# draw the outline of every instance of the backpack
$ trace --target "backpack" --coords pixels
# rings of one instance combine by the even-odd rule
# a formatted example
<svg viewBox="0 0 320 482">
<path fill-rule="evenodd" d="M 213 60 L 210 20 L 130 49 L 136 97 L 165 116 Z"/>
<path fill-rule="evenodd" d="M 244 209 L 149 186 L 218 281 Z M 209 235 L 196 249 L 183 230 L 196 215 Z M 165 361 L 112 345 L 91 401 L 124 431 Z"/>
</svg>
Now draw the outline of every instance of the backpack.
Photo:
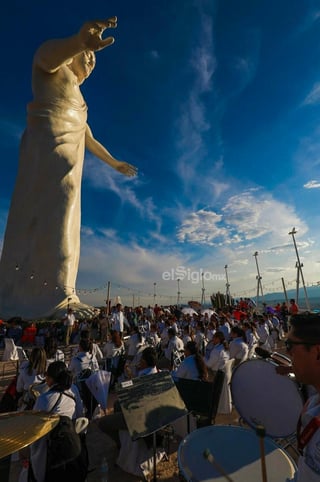
<svg viewBox="0 0 320 482">
<path fill-rule="evenodd" d="M 47 391 L 48 391 L 49 387 L 44 379 L 43 381 L 34 383 L 29 386 L 28 390 L 24 391 L 24 392 L 19 400 L 18 405 L 19 409 L 26 410 L 32 410 L 39 395 Z"/>
<path fill-rule="evenodd" d="M 95 371 L 91 368 L 83 368 L 77 376 L 76 384 L 79 390 L 81 398 L 86 409 L 86 415 L 90 420 L 93 413 L 98 404 L 98 402 L 89 389 L 86 383 L 86 381 L 91 375 Z M 81 358 L 77 358 L 77 359 L 81 361 Z"/>
<path fill-rule="evenodd" d="M 47 458 L 45 482 L 53 482 L 69 480 L 75 480 L 78 482 L 84 482 L 87 476 L 89 463 L 88 454 L 85 438 L 85 434 L 78 434 L 75 429 L 73 421 L 68 416 L 60 416 L 59 422 L 48 435 L 47 442 Z M 50 412 L 51 414 L 63 395 L 67 396 L 73 399 L 73 397 L 65 392 L 61 392 L 57 400 Z"/>
<path fill-rule="evenodd" d="M 0 413 L 3 413 L 13 411 L 17 411 L 18 405 L 19 395 L 16 389 L 17 376 L 15 376 L 11 381 L 7 387 L 0 401 Z"/>
</svg>

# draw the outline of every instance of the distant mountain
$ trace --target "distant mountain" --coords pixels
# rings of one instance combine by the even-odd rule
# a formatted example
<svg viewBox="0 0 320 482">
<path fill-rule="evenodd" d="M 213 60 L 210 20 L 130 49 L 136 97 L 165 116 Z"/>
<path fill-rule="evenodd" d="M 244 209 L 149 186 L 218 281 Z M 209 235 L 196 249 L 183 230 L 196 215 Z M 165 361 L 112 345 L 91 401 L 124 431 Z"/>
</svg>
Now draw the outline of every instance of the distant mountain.
<svg viewBox="0 0 320 482">
<path fill-rule="evenodd" d="M 320 308 L 320 286 L 311 286 L 306 288 L 307 294 L 311 309 Z M 273 305 L 279 302 L 281 303 L 285 301 L 285 297 L 284 292 L 276 292 L 272 293 L 268 293 L 263 296 L 263 301 L 268 304 L 269 303 Z M 300 308 L 307 308 L 305 298 L 304 288 L 300 288 L 299 291 L 298 304 Z M 287 295 L 289 301 L 292 298 L 296 299 L 296 289 L 287 290 Z M 262 302 L 262 298 L 260 295 L 259 301 Z M 256 297 L 251 298 L 256 302 Z"/>
</svg>

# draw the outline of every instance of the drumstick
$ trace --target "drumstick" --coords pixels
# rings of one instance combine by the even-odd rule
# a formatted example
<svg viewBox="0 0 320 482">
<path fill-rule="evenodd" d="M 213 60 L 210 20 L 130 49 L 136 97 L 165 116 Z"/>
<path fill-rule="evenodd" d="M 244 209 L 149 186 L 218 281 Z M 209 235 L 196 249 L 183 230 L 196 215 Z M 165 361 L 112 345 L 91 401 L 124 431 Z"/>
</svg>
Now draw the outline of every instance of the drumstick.
<svg viewBox="0 0 320 482">
<path fill-rule="evenodd" d="M 257 425 L 256 428 L 256 432 L 259 437 L 260 441 L 260 452 L 261 462 L 262 478 L 262 482 L 267 482 L 266 462 L 265 455 L 264 441 L 265 433 L 265 427 L 261 425 Z"/>
<path fill-rule="evenodd" d="M 204 459 L 205 458 L 213 465 L 216 470 L 230 482 L 233 482 L 233 479 L 229 477 L 229 476 L 221 465 L 217 462 L 212 454 L 208 448 L 203 452 Z"/>
</svg>

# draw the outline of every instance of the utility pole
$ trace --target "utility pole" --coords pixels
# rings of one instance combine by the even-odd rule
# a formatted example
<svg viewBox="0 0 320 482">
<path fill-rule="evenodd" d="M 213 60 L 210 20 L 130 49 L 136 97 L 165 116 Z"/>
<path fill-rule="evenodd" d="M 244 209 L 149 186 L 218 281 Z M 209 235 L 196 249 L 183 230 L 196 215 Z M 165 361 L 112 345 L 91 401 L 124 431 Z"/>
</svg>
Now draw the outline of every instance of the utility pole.
<svg viewBox="0 0 320 482">
<path fill-rule="evenodd" d="M 177 296 L 177 305 L 179 308 L 180 302 L 180 294 L 181 296 L 180 287 L 180 280 L 178 277 L 177 282 L 178 287 Z"/>
<path fill-rule="evenodd" d="M 281 281 L 282 279 L 282 284 L 285 297 L 287 308 L 289 307 L 288 297 L 285 284 L 284 279 L 282 276 Z"/>
<path fill-rule="evenodd" d="M 201 303 L 202 307 L 204 306 L 205 302 L 205 294 L 204 279 L 204 274 L 203 271 L 201 275 L 202 277 L 202 290 Z"/>
<path fill-rule="evenodd" d="M 156 282 L 153 283 L 154 287 L 153 301 L 153 305 L 155 306 L 156 296 Z"/>
<path fill-rule="evenodd" d="M 226 303 L 227 305 L 231 305 L 230 285 L 228 277 L 228 265 L 225 265 L 225 269 L 226 279 Z"/>
<path fill-rule="evenodd" d="M 109 280 L 107 286 L 107 292 L 106 309 L 106 314 L 107 318 L 109 316 L 110 302 L 110 288 L 111 284 Z"/>
<path fill-rule="evenodd" d="M 259 307 L 259 301 L 260 291 L 263 300 L 263 294 L 262 281 L 261 283 L 262 278 L 260 274 L 258 262 L 257 258 L 258 256 L 258 251 L 256 251 L 253 256 L 255 257 L 256 266 L 257 270 L 257 277 L 256 275 L 257 283 L 257 292 L 256 299 L 257 311 Z"/>
<path fill-rule="evenodd" d="M 309 310 L 310 312 L 310 305 L 308 297 L 303 274 L 302 269 L 303 265 L 304 264 L 300 262 L 297 246 L 295 239 L 295 236 L 294 236 L 297 232 L 293 226 L 292 232 L 287 233 L 292 236 L 294 246 L 296 254 L 297 259 L 296 264 L 295 266 L 297 270 L 296 287 L 296 303 L 298 304 L 299 297 L 299 293 L 300 275 L 302 281 L 305 297 L 308 312 Z"/>
</svg>

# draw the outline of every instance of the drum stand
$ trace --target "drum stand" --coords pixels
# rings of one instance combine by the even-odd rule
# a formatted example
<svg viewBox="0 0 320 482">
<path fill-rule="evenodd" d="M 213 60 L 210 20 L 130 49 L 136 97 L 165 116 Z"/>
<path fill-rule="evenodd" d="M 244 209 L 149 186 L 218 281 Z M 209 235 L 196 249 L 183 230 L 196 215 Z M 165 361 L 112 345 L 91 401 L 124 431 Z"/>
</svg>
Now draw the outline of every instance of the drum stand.
<svg viewBox="0 0 320 482">
<path fill-rule="evenodd" d="M 153 449 L 153 481 L 156 482 L 157 478 L 156 473 L 156 453 L 157 449 L 156 436 L 158 431 L 166 427 L 189 413 L 177 389 L 169 372 L 162 371 L 155 374 L 139 377 L 121 384 L 120 388 L 117 388 L 117 393 L 122 412 L 126 422 L 130 436 L 133 441 L 152 435 Z"/>
</svg>

